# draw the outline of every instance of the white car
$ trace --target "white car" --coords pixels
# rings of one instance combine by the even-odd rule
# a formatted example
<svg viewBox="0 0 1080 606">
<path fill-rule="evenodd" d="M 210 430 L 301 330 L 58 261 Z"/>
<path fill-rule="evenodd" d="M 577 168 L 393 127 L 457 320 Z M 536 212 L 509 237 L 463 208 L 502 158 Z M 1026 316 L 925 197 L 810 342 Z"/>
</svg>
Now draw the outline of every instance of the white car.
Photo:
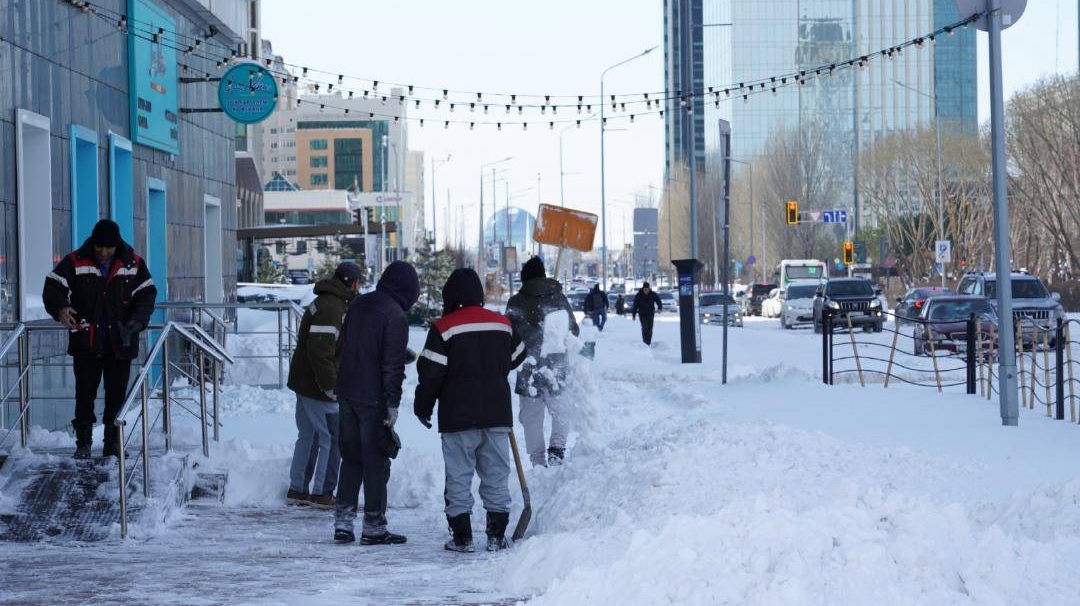
<svg viewBox="0 0 1080 606">
<path fill-rule="evenodd" d="M 815 293 L 820 283 L 818 280 L 803 280 L 790 282 L 786 289 L 780 317 L 782 329 L 790 329 L 798 325 L 812 325 L 814 321 L 814 315 L 813 304 Z"/>
<path fill-rule="evenodd" d="M 763 301 L 761 305 L 761 316 L 768 318 L 777 318 L 781 316 L 784 299 L 785 295 L 785 291 L 781 289 L 772 289 L 769 294 L 768 298 Z"/>
</svg>

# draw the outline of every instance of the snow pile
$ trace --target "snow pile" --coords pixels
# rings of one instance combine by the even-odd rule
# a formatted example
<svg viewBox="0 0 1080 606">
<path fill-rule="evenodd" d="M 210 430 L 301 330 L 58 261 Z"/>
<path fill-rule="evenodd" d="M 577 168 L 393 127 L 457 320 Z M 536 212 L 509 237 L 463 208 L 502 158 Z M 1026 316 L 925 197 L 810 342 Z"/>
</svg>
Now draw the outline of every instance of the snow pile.
<svg viewBox="0 0 1080 606">
<path fill-rule="evenodd" d="M 938 459 L 903 447 L 875 447 L 845 443 L 825 435 L 767 423 L 724 424 L 701 411 L 638 429 L 609 444 L 602 454 L 570 461 L 564 468 L 533 474 L 534 537 L 522 544 L 507 563 L 505 579 L 513 592 L 539 595 L 534 604 L 917 604 L 1073 604 L 1080 586 L 1061 553 L 1080 554 L 1080 538 L 1075 521 L 1075 512 L 1080 483 L 1039 489 L 1003 507 L 980 501 L 967 502 L 953 481 L 983 471 L 978 461 Z"/>
</svg>

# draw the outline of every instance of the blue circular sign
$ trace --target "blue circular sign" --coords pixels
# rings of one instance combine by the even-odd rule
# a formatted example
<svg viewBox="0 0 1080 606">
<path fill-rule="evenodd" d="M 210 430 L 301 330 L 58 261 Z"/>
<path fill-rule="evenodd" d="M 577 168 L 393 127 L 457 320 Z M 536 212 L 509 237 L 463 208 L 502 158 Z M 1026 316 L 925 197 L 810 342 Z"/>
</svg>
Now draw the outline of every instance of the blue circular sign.
<svg viewBox="0 0 1080 606">
<path fill-rule="evenodd" d="M 226 115 L 235 121 L 246 124 L 253 124 L 263 121 L 273 113 L 276 108 L 278 93 L 278 86 L 271 72 L 254 63 L 241 63 L 230 68 L 222 77 L 218 87 L 218 95 L 219 105 Z"/>
<path fill-rule="evenodd" d="M 746 265 L 754 265 L 756 262 L 756 257 L 753 255 L 749 255 L 746 261 Z"/>
</svg>

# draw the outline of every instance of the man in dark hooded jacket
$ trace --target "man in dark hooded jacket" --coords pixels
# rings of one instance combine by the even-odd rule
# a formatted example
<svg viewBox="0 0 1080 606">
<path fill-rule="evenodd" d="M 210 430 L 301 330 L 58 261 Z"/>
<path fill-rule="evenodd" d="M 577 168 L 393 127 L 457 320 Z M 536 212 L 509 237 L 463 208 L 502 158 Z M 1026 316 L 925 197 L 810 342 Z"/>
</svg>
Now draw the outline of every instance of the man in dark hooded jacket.
<svg viewBox="0 0 1080 606">
<path fill-rule="evenodd" d="M 413 411 L 427 428 L 437 400 L 439 407 L 438 421 L 445 466 L 445 510 L 452 537 L 444 546 L 448 551 L 473 552 L 471 517 L 473 507 L 472 485 L 474 473 L 480 477 L 480 493 L 487 515 L 487 550 L 496 551 L 509 546 L 505 536 L 511 501 L 508 485 L 510 470 L 509 434 L 513 424 L 509 372 L 524 361 L 526 353 L 524 344 L 506 316 L 483 308 L 484 294 L 479 276 L 471 269 L 455 269 L 442 289 L 444 305 L 443 315 L 430 329 L 417 363 L 418 378 Z"/>
<path fill-rule="evenodd" d="M 656 293 L 652 291 L 648 282 L 644 282 L 642 287 L 636 295 L 631 309 L 632 319 L 636 319 L 640 315 L 641 330 L 643 342 L 648 345 L 651 345 L 653 331 L 654 315 L 657 310 L 662 311 L 662 301 Z"/>
<path fill-rule="evenodd" d="M 532 257 L 523 267 L 521 273 L 522 289 L 508 300 L 506 314 L 526 345 L 528 357 L 518 372 L 515 391 L 519 395 L 520 411 L 519 416 L 524 429 L 525 447 L 534 466 L 542 466 L 561 463 L 564 457 L 568 429 L 563 410 L 566 405 L 560 398 L 569 375 L 569 364 L 566 341 L 570 333 L 578 335 L 579 329 L 571 306 L 557 281 L 546 277 L 544 264 L 539 257 Z M 544 409 L 552 415 L 552 425 L 550 439 L 546 453 L 544 435 Z"/>
<path fill-rule="evenodd" d="M 412 265 L 396 260 L 385 269 L 374 291 L 357 297 L 350 305 L 344 323 L 339 368 L 335 390 L 340 410 L 339 442 L 342 457 L 335 514 L 335 542 L 351 542 L 355 540 L 354 527 L 361 483 L 364 489 L 364 511 L 361 544 L 368 545 L 405 543 L 407 537 L 388 532 L 386 518 L 387 488 L 390 472 L 390 453 L 387 447 L 387 434 L 392 435 L 397 418 L 408 355 L 407 345 L 409 328 L 405 313 L 417 301 L 419 294 L 418 276 Z"/>
<path fill-rule="evenodd" d="M 297 333 L 297 344 L 291 359 L 287 386 L 296 393 L 296 422 L 298 433 L 290 469 L 290 485 L 286 498 L 288 502 L 328 509 L 334 507 L 333 492 L 336 485 L 340 458 L 337 436 L 339 408 L 334 391 L 337 379 L 340 330 L 349 304 L 359 290 L 364 272 L 355 262 L 341 262 L 331 277 L 320 280 L 313 287 L 316 298 L 307 306 Z M 309 482 L 313 486 L 308 493 Z"/>
<path fill-rule="evenodd" d="M 75 459 L 85 459 L 91 456 L 92 429 L 97 420 L 94 407 L 98 387 L 104 377 L 105 389 L 103 456 L 117 456 L 119 452 L 119 429 L 113 426 L 124 400 L 130 376 L 131 360 L 138 356 L 139 344 L 138 333 L 145 329 L 153 312 L 157 291 L 146 264 L 121 237 L 119 225 L 109 220 L 101 220 L 94 227 L 91 235 L 80 248 L 65 256 L 46 278 L 42 296 L 46 311 L 69 330 L 68 354 L 72 356 L 75 379 L 75 417 L 72 422 L 76 437 Z"/>
<path fill-rule="evenodd" d="M 594 325 L 602 332 L 606 321 L 606 316 L 609 305 L 606 291 L 600 290 L 600 284 L 595 284 L 586 296 L 583 307 L 583 311 L 592 319 Z"/>
</svg>

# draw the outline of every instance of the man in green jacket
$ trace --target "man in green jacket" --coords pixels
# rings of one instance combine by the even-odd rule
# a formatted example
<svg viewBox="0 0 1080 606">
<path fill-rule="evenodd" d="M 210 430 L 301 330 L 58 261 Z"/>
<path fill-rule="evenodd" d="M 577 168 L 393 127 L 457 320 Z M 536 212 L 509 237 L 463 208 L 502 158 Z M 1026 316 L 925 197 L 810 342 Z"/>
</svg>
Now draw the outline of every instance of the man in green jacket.
<svg viewBox="0 0 1080 606">
<path fill-rule="evenodd" d="M 359 290 L 362 280 L 362 269 L 356 263 L 344 262 L 337 267 L 333 277 L 318 281 L 313 287 L 317 298 L 307 307 L 300 324 L 297 342 L 290 364 L 288 387 L 296 393 L 297 400 L 295 417 L 298 431 L 290 471 L 290 485 L 287 495 L 287 502 L 330 509 L 334 507 L 333 491 L 336 485 L 340 458 L 337 441 L 338 405 L 334 390 L 337 379 L 338 359 L 338 341 L 344 317 L 351 301 Z M 309 480 L 312 488 L 309 494 Z"/>
</svg>

